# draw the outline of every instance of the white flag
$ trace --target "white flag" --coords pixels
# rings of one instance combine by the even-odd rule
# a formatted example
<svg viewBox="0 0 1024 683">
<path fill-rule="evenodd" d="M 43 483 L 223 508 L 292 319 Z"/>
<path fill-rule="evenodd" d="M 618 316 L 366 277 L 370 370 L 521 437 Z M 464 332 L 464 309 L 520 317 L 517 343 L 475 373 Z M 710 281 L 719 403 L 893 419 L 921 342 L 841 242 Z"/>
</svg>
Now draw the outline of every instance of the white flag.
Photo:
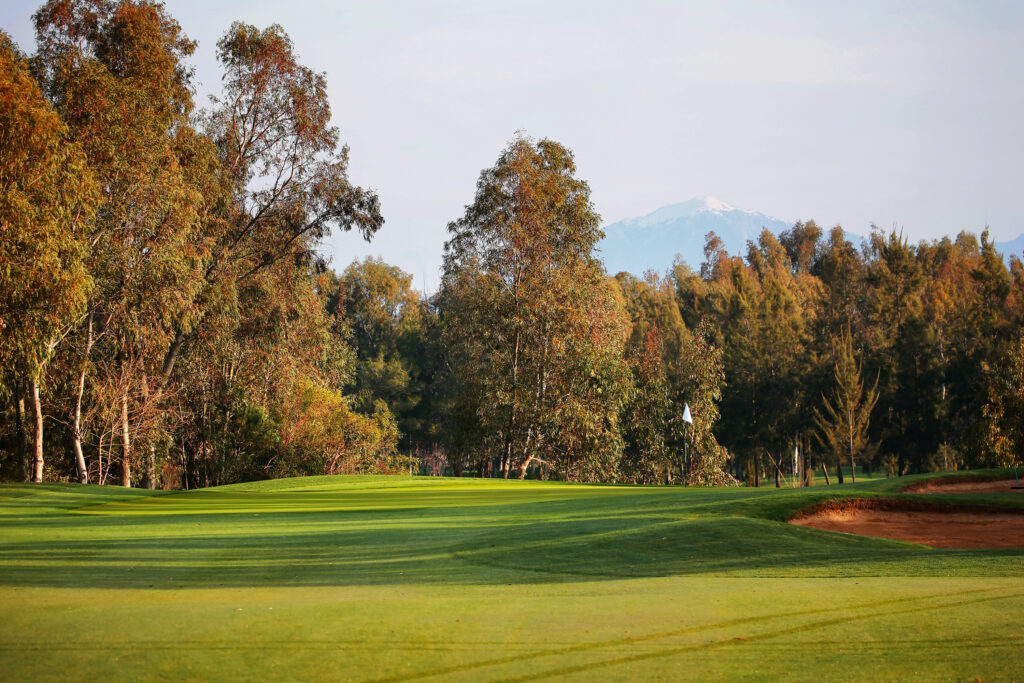
<svg viewBox="0 0 1024 683">
<path fill-rule="evenodd" d="M 687 402 L 684 406 L 684 412 L 682 418 L 683 421 L 688 423 L 693 424 L 693 422 L 690 410 Z"/>
</svg>

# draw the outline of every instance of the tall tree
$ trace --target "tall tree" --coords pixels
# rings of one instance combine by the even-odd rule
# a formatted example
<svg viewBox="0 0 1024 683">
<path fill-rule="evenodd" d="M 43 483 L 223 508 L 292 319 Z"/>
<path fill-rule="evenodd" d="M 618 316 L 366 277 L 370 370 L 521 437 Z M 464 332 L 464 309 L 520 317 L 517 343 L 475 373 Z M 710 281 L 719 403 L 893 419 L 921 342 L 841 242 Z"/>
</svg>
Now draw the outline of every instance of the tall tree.
<svg viewBox="0 0 1024 683">
<path fill-rule="evenodd" d="M 869 297 L 867 306 L 871 324 L 869 341 L 873 362 L 868 369 L 879 376 L 879 419 L 875 422 L 882 452 L 899 460 L 901 470 L 922 470 L 928 455 L 937 448 L 939 441 L 934 410 L 937 385 L 933 352 L 933 332 L 924 313 L 922 297 L 927 280 L 917 249 L 903 236 L 895 232 L 886 234 L 876 229 L 871 236 L 868 251 L 868 271 Z"/>
<path fill-rule="evenodd" d="M 207 226 L 201 246 L 203 258 L 199 304 L 173 322 L 173 338 L 164 355 L 162 373 L 169 376 L 184 344 L 196 335 L 208 310 L 231 305 L 239 284 L 282 260 L 314 261 L 317 243 L 333 228 L 348 230 L 356 226 L 368 240 L 383 224 L 377 195 L 352 184 L 347 177 L 348 147 L 341 144 L 338 129 L 330 125 L 331 113 L 326 91 L 326 77 L 301 64 L 285 31 L 277 24 L 263 30 L 248 24 L 234 23 L 218 43 L 218 57 L 224 69 L 224 93 L 214 100 L 206 131 L 216 143 L 228 199 Z"/>
<path fill-rule="evenodd" d="M 44 461 L 43 416 L 40 395 L 41 373 L 60 341 L 72 330 L 83 313 L 93 281 L 83 263 L 87 255 L 87 238 L 99 199 L 96 185 L 80 147 L 68 139 L 68 128 L 41 94 L 25 62 L 7 35 L 0 31 L 0 265 L 0 382 L 11 387 L 15 402 L 23 403 L 26 389 L 31 397 L 34 427 L 34 454 L 31 478 L 36 482 L 42 481 Z M 84 480 L 84 463 L 79 463 L 79 480 Z M 23 434 L 23 419 L 18 414 L 19 430 Z"/>
<path fill-rule="evenodd" d="M 814 421 L 817 428 L 816 437 L 824 448 L 835 455 L 838 465 L 841 466 L 844 455 L 850 463 L 852 480 L 856 482 L 856 458 L 869 452 L 868 430 L 871 413 L 878 399 L 877 379 L 873 386 L 865 391 L 861 365 L 855 358 L 851 333 L 847 330 L 837 339 L 833 340 L 834 372 L 835 385 L 830 399 L 822 395 L 822 410 L 814 409 Z"/>
<path fill-rule="evenodd" d="M 475 424 L 465 423 L 476 438 L 485 470 L 492 458 L 502 476 L 525 475 L 529 464 L 539 459 L 567 478 L 603 477 L 608 463 L 618 460 L 618 412 L 625 372 L 622 351 L 628 329 L 621 301 L 616 299 L 591 251 L 602 235 L 587 184 L 575 177 L 576 169 L 571 152 L 554 141 L 516 137 L 500 155 L 495 166 L 481 173 L 475 199 L 462 218 L 449 225 L 450 241 L 445 245 L 442 318 L 446 343 L 453 347 L 454 375 L 465 400 L 474 402 Z"/>
<path fill-rule="evenodd" d="M 710 341 L 712 328 L 702 320 L 692 329 L 685 324 L 675 294 L 683 277 L 692 277 L 692 272 L 677 270 L 672 279 L 648 273 L 642 282 L 625 273 L 617 276 L 632 323 L 632 330 L 627 351 L 633 371 L 635 392 L 622 418 L 626 447 L 624 466 L 641 478 L 652 480 L 655 471 L 666 475 L 677 470 L 681 476 L 675 480 L 700 486 L 734 483 L 723 471 L 728 453 L 717 441 L 712 431 L 719 418 L 718 404 L 721 400 L 724 381 L 721 349 Z M 691 407 L 692 424 L 682 422 L 686 405 Z"/>
<path fill-rule="evenodd" d="M 354 387 L 356 409 L 365 414 L 373 414 L 377 401 L 384 401 L 398 421 L 403 446 L 409 450 L 424 447 L 429 438 L 425 430 L 424 398 L 432 376 L 432 363 L 422 354 L 431 320 L 430 308 L 420 295 L 412 289 L 412 276 L 378 259 L 368 258 L 350 265 L 338 279 L 338 292 L 334 312 L 343 317 L 351 332 L 356 348 L 358 361 Z"/>
<path fill-rule="evenodd" d="M 1006 356 L 993 372 L 994 377 L 989 386 L 978 429 L 981 438 L 976 441 L 980 451 L 980 464 L 995 466 L 1019 465 L 1024 464 L 1024 333 L 1020 333 L 1010 346 Z"/>
<path fill-rule="evenodd" d="M 635 483 L 647 484 L 654 483 L 659 472 L 665 472 L 666 480 L 670 481 L 674 464 L 666 437 L 672 415 L 670 388 L 664 365 L 664 342 L 657 327 L 650 327 L 643 336 L 642 343 L 631 347 L 629 361 L 633 376 L 633 390 L 623 412 L 624 451 L 620 467 L 622 474 Z"/>
<path fill-rule="evenodd" d="M 132 430 L 144 426 L 140 416 L 157 412 L 160 355 L 171 339 L 171 322 L 187 312 L 198 289 L 196 245 L 200 240 L 215 168 L 214 146 L 193 129 L 190 72 L 184 61 L 196 47 L 160 5 L 130 1 L 51 0 L 35 14 L 39 71 L 53 102 L 68 124 L 73 138 L 80 143 L 103 191 L 104 202 L 91 237 L 89 268 L 98 285 L 88 306 L 92 312 L 78 333 L 89 341 L 83 344 L 82 376 L 89 366 L 94 330 L 102 345 L 94 348 L 107 360 L 107 371 L 100 379 L 117 387 L 116 398 L 120 416 L 122 484 L 132 484 Z M 75 428 L 76 452 L 81 450 L 79 428 Z"/>
</svg>

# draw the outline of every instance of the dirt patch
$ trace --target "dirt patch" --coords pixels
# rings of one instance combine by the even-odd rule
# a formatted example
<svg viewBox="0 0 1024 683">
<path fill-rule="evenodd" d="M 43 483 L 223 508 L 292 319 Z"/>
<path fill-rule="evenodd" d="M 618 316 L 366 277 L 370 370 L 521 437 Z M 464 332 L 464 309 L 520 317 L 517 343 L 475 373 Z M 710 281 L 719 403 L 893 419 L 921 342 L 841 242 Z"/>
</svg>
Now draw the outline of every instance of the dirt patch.
<svg viewBox="0 0 1024 683">
<path fill-rule="evenodd" d="M 889 499 L 857 499 L 846 501 L 835 501 L 812 508 L 797 515 L 789 523 L 826 530 L 907 541 L 942 548 L 1011 548 L 1024 547 L 1024 511 L 990 506 L 944 506 Z"/>
<path fill-rule="evenodd" d="M 948 478 L 935 479 L 913 484 L 899 490 L 903 493 L 929 494 L 948 493 L 1013 493 L 1024 494 L 1024 488 L 1014 488 L 1017 484 L 1016 479 L 987 479 L 946 477 Z"/>
</svg>

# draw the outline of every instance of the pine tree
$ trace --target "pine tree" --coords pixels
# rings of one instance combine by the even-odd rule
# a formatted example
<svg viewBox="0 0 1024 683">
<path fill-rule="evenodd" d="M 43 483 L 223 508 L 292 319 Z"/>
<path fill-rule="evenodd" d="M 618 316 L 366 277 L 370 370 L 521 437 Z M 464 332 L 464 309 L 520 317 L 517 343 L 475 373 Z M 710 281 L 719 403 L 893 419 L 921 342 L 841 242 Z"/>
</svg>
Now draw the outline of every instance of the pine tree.
<svg viewBox="0 0 1024 683">
<path fill-rule="evenodd" d="M 856 482 L 856 460 L 858 456 L 867 457 L 873 450 L 867 436 L 871 413 L 878 399 L 877 383 L 866 391 L 861 375 L 861 365 L 856 361 L 850 332 L 846 330 L 838 339 L 833 340 L 835 386 L 830 399 L 822 396 L 823 412 L 816 408 L 814 412 L 814 421 L 817 428 L 816 437 L 821 445 L 836 456 L 837 464 L 841 468 L 844 455 L 849 459 L 853 481 Z"/>
</svg>

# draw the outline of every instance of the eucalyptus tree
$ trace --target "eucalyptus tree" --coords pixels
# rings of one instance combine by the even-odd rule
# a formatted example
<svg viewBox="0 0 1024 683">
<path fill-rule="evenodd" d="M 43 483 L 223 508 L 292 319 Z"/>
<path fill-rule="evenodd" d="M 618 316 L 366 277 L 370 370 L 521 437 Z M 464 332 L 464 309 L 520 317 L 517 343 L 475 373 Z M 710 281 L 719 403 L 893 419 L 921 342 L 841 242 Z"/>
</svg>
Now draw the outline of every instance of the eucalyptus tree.
<svg viewBox="0 0 1024 683">
<path fill-rule="evenodd" d="M 621 303 L 592 253 L 602 235 L 587 184 L 575 176 L 576 167 L 570 150 L 546 138 L 536 142 L 520 135 L 504 149 L 494 166 L 481 172 L 475 199 L 462 218 L 449 224 L 450 239 L 445 246 L 441 317 L 460 396 L 455 411 L 472 419 L 463 423 L 465 435 L 473 435 L 485 469 L 492 460 L 501 476 L 525 475 L 530 464 L 536 462 L 569 479 L 601 479 L 613 477 L 621 448 L 618 416 L 628 378 L 623 352 L 629 325 Z"/>
<path fill-rule="evenodd" d="M 429 331 L 433 318 L 430 306 L 412 287 L 412 275 L 373 257 L 350 264 L 338 279 L 337 302 L 332 308 L 350 329 L 357 356 L 354 402 L 358 411 L 368 414 L 375 413 L 377 401 L 383 401 L 396 418 L 402 435 L 403 446 L 411 450 L 425 446 L 429 440 L 424 403 L 433 372 L 433 363 L 426 353 Z"/>
<path fill-rule="evenodd" d="M 79 336 L 84 338 L 79 384 L 82 388 L 93 350 L 104 367 L 94 381 L 114 385 L 119 421 L 123 485 L 132 484 L 132 428 L 150 431 L 159 428 L 159 376 L 161 351 L 172 340 L 172 321 L 188 314 L 199 288 L 195 274 L 215 183 L 216 161 L 214 146 L 192 126 L 192 75 L 185 61 L 196 47 L 162 6 L 129 0 L 50 0 L 36 13 L 37 71 L 52 102 L 69 127 L 71 139 L 80 144 L 102 190 L 103 202 L 90 235 L 88 267 L 96 283 Z M 76 453 L 81 451 L 81 424 L 73 429 Z M 81 413 L 82 389 L 78 390 L 73 413 Z"/>
<path fill-rule="evenodd" d="M 699 485 L 715 485 L 734 482 L 724 471 L 729 455 L 714 436 L 724 384 L 723 351 L 713 340 L 713 327 L 702 319 L 692 329 L 685 324 L 675 297 L 683 273 L 678 269 L 673 278 L 662 278 L 650 272 L 642 282 L 625 273 L 617 276 L 633 327 L 627 353 L 633 373 L 634 391 L 622 418 L 627 447 L 623 459 L 624 474 L 651 481 L 655 471 L 668 475 L 675 469 L 681 474 L 679 481 Z M 692 422 L 684 423 L 683 416 L 688 405 L 691 409 Z"/>
<path fill-rule="evenodd" d="M 325 76 L 300 64 L 288 35 L 277 25 L 264 30 L 235 23 L 217 46 L 225 72 L 223 93 L 208 115 L 195 113 L 189 58 L 196 47 L 162 5 L 134 0 L 50 0 L 35 15 L 38 52 L 33 71 L 97 180 L 103 202 L 95 220 L 89 222 L 85 266 L 94 283 L 84 311 L 63 350 L 76 376 L 67 402 L 75 453 L 83 452 L 83 400 L 103 404 L 84 413 L 102 424 L 118 424 L 123 484 L 131 485 L 135 445 L 148 443 L 150 471 L 156 443 L 170 444 L 176 420 L 174 393 L 189 382 L 174 369 L 190 342 L 207 349 L 210 336 L 239 335 L 243 320 L 256 318 L 241 308 L 261 305 L 246 292 L 273 284 L 299 298 L 309 279 L 278 277 L 292 266 L 307 270 L 320 267 L 314 249 L 329 229 L 358 227 L 369 238 L 383 223 L 376 195 L 348 182 L 348 151 L 331 125 Z M 262 276 L 284 263 L 273 276 Z"/>
<path fill-rule="evenodd" d="M 25 456 L 25 392 L 31 396 L 34 430 L 34 454 L 30 477 L 36 482 L 42 481 L 44 461 L 43 422 L 40 389 L 42 371 L 59 344 L 81 319 L 93 283 L 85 264 L 89 231 L 99 198 L 97 186 L 79 145 L 68 140 L 68 128 L 43 96 L 23 59 L 7 35 L 0 31 L 0 265 L 0 386 L 5 386 L 15 405 L 20 459 Z M 79 480 L 85 479 L 84 460 L 77 460 Z"/>
<path fill-rule="evenodd" d="M 923 305 L 923 296 L 928 279 L 916 247 L 900 234 L 894 232 L 886 234 L 876 229 L 871 236 L 867 252 L 867 269 L 870 360 L 868 371 L 879 376 L 878 418 L 873 429 L 883 455 L 895 457 L 899 462 L 900 470 L 920 470 L 928 454 L 933 451 L 939 442 L 929 415 L 934 402 L 936 385 L 933 376 L 932 333 Z"/>
<path fill-rule="evenodd" d="M 162 373 L 169 377 L 184 344 L 198 333 L 203 319 L 212 310 L 222 311 L 233 306 L 240 283 L 283 260 L 315 262 L 315 246 L 333 229 L 349 230 L 356 226 L 368 240 L 383 224 L 377 194 L 351 184 L 347 175 L 349 148 L 340 142 L 340 132 L 332 125 L 325 76 L 300 63 L 288 34 L 276 24 L 262 30 L 236 21 L 218 42 L 218 58 L 224 70 L 222 95 L 217 96 L 204 128 L 215 143 L 226 198 L 206 224 L 201 245 L 202 265 L 199 281 L 203 287 L 194 307 L 174 321 L 172 339 L 163 358 Z"/>
</svg>

